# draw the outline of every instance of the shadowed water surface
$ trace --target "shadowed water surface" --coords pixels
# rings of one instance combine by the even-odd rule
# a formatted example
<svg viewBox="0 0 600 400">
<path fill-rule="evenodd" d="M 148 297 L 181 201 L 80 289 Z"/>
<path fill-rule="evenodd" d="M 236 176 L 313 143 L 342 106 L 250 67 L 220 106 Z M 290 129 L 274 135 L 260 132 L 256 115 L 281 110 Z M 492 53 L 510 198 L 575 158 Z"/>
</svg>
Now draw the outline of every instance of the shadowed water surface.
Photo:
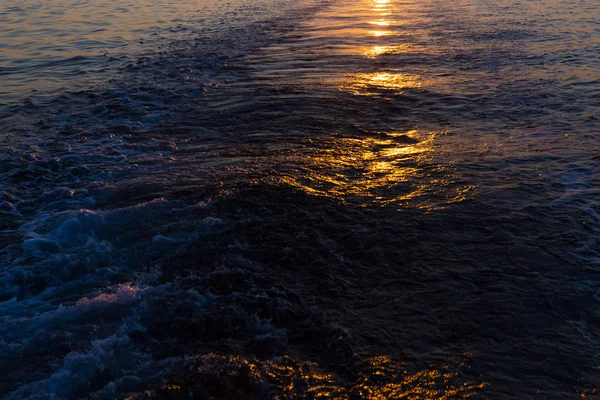
<svg viewBox="0 0 600 400">
<path fill-rule="evenodd" d="M 89 71 L 90 79 L 58 80 L 60 92 L 32 96 L 24 77 L 53 72 L 35 61 L 12 72 L 2 121 L 0 295 L 0 391 L 8 398 L 235 398 L 443 399 L 466 398 L 599 398 L 600 213 L 598 151 L 600 80 L 599 4 L 594 1 L 451 1 L 333 0 L 296 2 L 225 3 L 156 8 L 156 39 L 121 48 L 123 60 L 111 72 Z M 152 32 L 148 25 L 135 29 L 126 15 L 107 18 L 123 38 L 138 38 L 137 30 Z M 181 17 L 191 32 L 175 37 L 168 33 Z M 27 55 L 22 45 L 10 55 L 10 64 Z M 10 8 L 3 18 L 16 19 Z M 109 36 L 95 37 L 105 46 Z M 204 10 L 199 20 L 191 10 Z"/>
</svg>

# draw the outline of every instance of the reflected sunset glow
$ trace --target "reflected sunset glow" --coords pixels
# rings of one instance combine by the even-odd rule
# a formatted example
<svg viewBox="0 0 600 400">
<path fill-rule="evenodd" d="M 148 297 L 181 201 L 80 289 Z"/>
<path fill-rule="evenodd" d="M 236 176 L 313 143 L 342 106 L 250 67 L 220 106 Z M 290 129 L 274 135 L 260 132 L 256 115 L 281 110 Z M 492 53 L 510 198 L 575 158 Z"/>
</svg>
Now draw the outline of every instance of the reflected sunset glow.
<svg viewBox="0 0 600 400">
<path fill-rule="evenodd" d="M 399 45 L 395 46 L 375 46 L 371 47 L 364 51 L 360 52 L 368 57 L 376 57 L 384 55 L 391 55 L 405 53 L 409 51 L 410 47 L 407 45 Z"/>
<path fill-rule="evenodd" d="M 370 31 L 369 34 L 376 37 L 386 36 L 390 36 L 395 35 L 395 32 L 391 31 L 384 31 L 377 30 L 373 31 Z"/>
<path fill-rule="evenodd" d="M 312 195 L 330 197 L 345 201 L 352 199 L 361 201 L 364 205 L 371 204 L 409 204 L 427 210 L 435 210 L 437 206 L 429 202 L 425 203 L 421 199 L 437 193 L 444 193 L 445 201 L 452 203 L 465 200 L 470 194 L 471 188 L 445 189 L 453 182 L 447 178 L 447 168 L 435 161 L 434 142 L 436 137 L 435 133 L 422 134 L 415 130 L 405 132 L 375 133 L 367 137 L 335 137 L 325 143 L 316 143 L 318 150 L 311 154 L 304 153 L 299 161 L 302 165 L 300 174 L 288 175 L 279 178 L 280 183 L 294 187 Z"/>
<path fill-rule="evenodd" d="M 400 73 L 384 72 L 378 72 L 376 73 L 360 74 L 352 75 L 349 84 L 341 87 L 341 90 L 349 91 L 356 95 L 377 97 L 385 95 L 385 92 L 392 91 L 396 94 L 401 94 L 404 89 L 422 88 L 423 84 L 421 76 Z"/>
<path fill-rule="evenodd" d="M 191 368 L 196 376 L 195 380 L 200 382 L 218 380 L 223 376 L 230 376 L 259 385 L 274 388 L 279 395 L 275 399 L 284 399 L 300 397 L 346 400 L 359 398 L 366 399 L 390 399 L 435 400 L 466 399 L 475 396 L 485 387 L 487 383 L 477 383 L 467 380 L 464 376 L 469 367 L 465 362 L 455 365 L 448 365 L 417 371 L 409 371 L 404 364 L 398 363 L 385 356 L 380 356 L 364 358 L 359 361 L 361 372 L 355 381 L 350 383 L 333 374 L 322 371 L 319 365 L 314 362 L 300 360 L 287 356 L 271 361 L 264 361 L 232 355 L 208 354 L 193 361 L 192 364 L 197 364 L 197 368 Z M 165 385 L 156 394 L 173 396 L 185 391 L 178 385 Z M 140 399 L 142 397 L 132 396 L 130 400 Z M 157 397 L 149 393 L 151 398 Z"/>
<path fill-rule="evenodd" d="M 385 21 L 370 21 L 369 24 L 381 26 L 389 26 L 390 24 L 389 22 Z"/>
<path fill-rule="evenodd" d="M 440 132 L 424 130 L 408 129 L 401 124 L 395 125 L 391 123 L 383 130 L 368 126 L 362 127 L 365 135 L 355 135 L 344 132 L 332 132 L 328 138 L 313 139 L 301 152 L 282 159 L 285 165 L 294 165 L 295 174 L 284 173 L 275 178 L 277 184 L 293 187 L 313 195 L 334 198 L 343 202 L 356 201 L 362 205 L 376 204 L 381 205 L 392 204 L 402 207 L 410 206 L 430 211 L 442 208 L 446 204 L 464 201 L 472 196 L 473 188 L 456 186 L 451 167 L 437 160 L 439 150 L 434 141 Z M 336 86 L 343 95 L 357 96 L 368 101 L 391 101 L 396 97 L 402 97 L 410 90 L 420 92 L 433 83 L 432 78 L 407 70 L 382 68 L 377 61 L 379 56 L 390 56 L 423 51 L 422 46 L 401 42 L 402 28 L 406 19 L 394 18 L 392 14 L 400 11 L 389 0 L 361 1 L 349 7 L 335 10 L 335 15 L 343 21 L 350 17 L 354 20 L 353 24 L 341 23 L 313 25 L 315 40 L 337 43 L 335 47 L 329 46 L 326 52 L 344 57 L 360 55 L 363 62 L 356 64 L 361 68 L 350 74 L 347 69 L 332 71 L 321 77 L 321 82 Z M 365 26 L 375 26 L 389 29 L 368 30 Z M 444 78 L 435 77 L 435 83 Z"/>
</svg>

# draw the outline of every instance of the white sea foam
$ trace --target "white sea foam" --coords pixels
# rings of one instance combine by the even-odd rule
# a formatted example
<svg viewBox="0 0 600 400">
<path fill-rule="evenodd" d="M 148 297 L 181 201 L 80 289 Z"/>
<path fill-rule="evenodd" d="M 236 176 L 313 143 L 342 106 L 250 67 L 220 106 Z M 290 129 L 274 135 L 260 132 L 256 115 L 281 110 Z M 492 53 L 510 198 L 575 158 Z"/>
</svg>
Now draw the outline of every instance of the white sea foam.
<svg viewBox="0 0 600 400">
<path fill-rule="evenodd" d="M 57 309 L 27 318 L 6 320 L 0 325 L 1 345 L 5 356 L 16 351 L 27 352 L 35 345 L 52 346 L 53 338 L 68 335 L 73 342 L 81 342 L 82 350 L 72 351 L 64 355 L 61 361 L 56 362 L 57 368 L 47 376 L 24 385 L 9 395 L 10 399 L 70 398 L 84 394 L 104 398 L 143 389 L 150 381 L 154 383 L 169 369 L 183 361 L 180 357 L 152 360 L 151 355 L 135 346 L 130 337 L 134 332 L 145 332 L 144 321 L 159 321 L 170 316 L 154 311 L 155 300 L 166 297 L 185 305 L 199 314 L 211 299 L 194 290 L 180 291 L 175 283 L 153 287 L 143 287 L 129 283 L 118 285 L 95 296 L 82 298 L 71 305 L 61 305 Z M 115 378 L 92 387 L 88 386 L 107 374 Z M 97 321 L 100 317 L 103 322 L 100 326 Z"/>
</svg>

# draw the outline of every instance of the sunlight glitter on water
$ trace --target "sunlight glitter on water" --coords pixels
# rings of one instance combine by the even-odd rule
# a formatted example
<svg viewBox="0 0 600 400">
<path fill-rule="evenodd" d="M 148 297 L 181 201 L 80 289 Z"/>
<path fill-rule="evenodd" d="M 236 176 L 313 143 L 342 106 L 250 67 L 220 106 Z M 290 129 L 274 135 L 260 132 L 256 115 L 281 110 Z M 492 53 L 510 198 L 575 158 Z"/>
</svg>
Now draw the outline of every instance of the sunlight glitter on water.
<svg viewBox="0 0 600 400">
<path fill-rule="evenodd" d="M 486 386 L 485 382 L 474 382 L 467 379 L 464 374 L 470 369 L 466 362 L 419 371 L 409 372 L 406 366 L 385 356 L 367 357 L 361 359 L 359 377 L 349 384 L 337 376 L 323 371 L 318 363 L 301 360 L 289 356 L 267 361 L 233 355 L 209 354 L 195 360 L 190 368 L 189 376 L 195 381 L 201 383 L 226 379 L 246 381 L 251 391 L 255 385 L 272 388 L 267 398 L 281 400 L 298 397 L 323 398 L 339 400 L 362 399 L 375 400 L 396 399 L 419 400 L 442 400 L 471 398 L 476 395 Z M 178 384 L 165 386 L 155 392 L 140 396 L 134 396 L 129 399 L 162 398 L 167 395 L 175 396 L 185 392 L 186 388 Z M 228 397 L 235 394 L 224 391 Z"/>
<path fill-rule="evenodd" d="M 435 160 L 435 138 L 439 135 L 444 136 L 445 132 L 435 133 L 423 133 L 413 130 L 408 132 L 388 132 L 371 133 L 369 137 L 334 137 L 326 143 L 314 143 L 321 149 L 314 152 L 303 152 L 300 160 L 296 160 L 302 173 L 280 177 L 279 184 L 292 186 L 313 195 L 336 198 L 342 201 L 358 201 L 365 205 L 378 205 L 392 204 L 405 207 L 409 206 L 431 211 L 442 208 L 444 203 L 454 203 L 464 201 L 472 196 L 475 191 L 474 187 L 455 186 L 450 167 Z"/>
<path fill-rule="evenodd" d="M 415 51 L 410 45 L 405 44 L 401 45 L 378 45 L 370 47 L 365 50 L 361 50 L 360 53 L 372 58 L 378 57 L 384 55 L 395 55 Z"/>
<path fill-rule="evenodd" d="M 347 85 L 340 87 L 340 90 L 347 90 L 353 93 L 354 95 L 375 97 L 384 96 L 392 92 L 397 95 L 402 94 L 404 89 L 418 89 L 423 87 L 422 76 L 401 73 L 385 72 L 374 72 L 376 73 L 358 74 L 350 77 L 351 82 Z"/>
<path fill-rule="evenodd" d="M 374 128 L 380 123 L 373 117 L 371 125 L 360 128 L 369 134 L 356 136 L 343 131 L 331 132 L 331 138 L 315 146 L 309 145 L 301 152 L 283 162 L 287 168 L 299 168 L 300 174 L 285 174 L 277 180 L 281 185 L 293 187 L 314 195 L 329 197 L 344 201 L 357 200 L 364 205 L 373 204 L 393 204 L 403 207 L 414 207 L 431 211 L 446 204 L 460 202 L 470 198 L 475 191 L 473 187 L 456 185 L 457 178 L 448 161 L 437 160 L 441 147 L 435 144 L 436 137 L 445 137 L 446 132 L 442 130 L 405 129 L 403 124 L 388 123 L 384 129 Z M 316 51 L 310 44 L 312 40 L 322 43 L 336 43 L 336 47 L 328 46 L 322 57 L 333 60 L 322 67 L 307 64 L 306 69 L 316 85 L 369 101 L 383 101 L 401 100 L 404 96 L 422 92 L 433 84 L 447 86 L 442 78 L 434 79 L 399 69 L 392 69 L 379 62 L 378 58 L 422 51 L 420 46 L 412 46 L 399 36 L 399 30 L 379 31 L 373 37 L 373 31 L 349 27 L 370 25 L 403 26 L 395 21 L 405 22 L 399 16 L 395 17 L 391 13 L 402 14 L 387 1 L 364 0 L 335 7 L 309 22 L 309 27 L 313 29 L 307 39 L 306 49 L 296 48 L 289 50 L 300 54 Z M 337 57 L 351 57 L 356 64 L 357 73 L 348 73 L 349 67 Z M 382 10 L 391 16 L 384 18 L 380 16 Z M 279 54 L 284 54 L 281 48 L 275 48 Z M 339 19 L 346 23 L 338 25 Z M 395 37 L 376 37 L 378 35 Z"/>
</svg>

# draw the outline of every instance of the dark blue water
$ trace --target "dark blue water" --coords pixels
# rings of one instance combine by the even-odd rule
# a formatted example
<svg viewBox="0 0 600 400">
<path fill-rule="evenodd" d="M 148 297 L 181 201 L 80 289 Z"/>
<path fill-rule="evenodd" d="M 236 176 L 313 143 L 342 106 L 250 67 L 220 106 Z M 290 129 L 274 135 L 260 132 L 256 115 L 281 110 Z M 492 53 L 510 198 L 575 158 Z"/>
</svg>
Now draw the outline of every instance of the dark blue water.
<svg viewBox="0 0 600 400">
<path fill-rule="evenodd" d="M 596 1 L 396 1 L 392 0 L 240 1 L 225 2 L 140 2 L 5 3 L 0 13 L 0 392 L 6 399 L 145 398 L 245 399 L 249 398 L 422 399 L 486 398 L 600 399 L 600 153 L 600 4 Z"/>
</svg>

